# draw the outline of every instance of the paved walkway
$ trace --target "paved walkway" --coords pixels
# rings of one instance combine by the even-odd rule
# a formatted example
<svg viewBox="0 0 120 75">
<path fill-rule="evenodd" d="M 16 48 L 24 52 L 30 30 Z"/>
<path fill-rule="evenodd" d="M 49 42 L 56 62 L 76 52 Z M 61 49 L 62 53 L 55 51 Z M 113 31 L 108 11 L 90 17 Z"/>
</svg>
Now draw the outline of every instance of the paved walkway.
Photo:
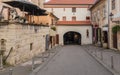
<svg viewBox="0 0 120 75">
<path fill-rule="evenodd" d="M 64 46 L 60 52 L 53 58 L 52 59 L 49 63 L 37 72 L 36 75 L 111 75 L 113 74 L 100 64 L 92 57 L 85 51 L 83 47 L 79 46 L 71 45 L 69 46 Z"/>
<path fill-rule="evenodd" d="M 107 67 L 105 68 L 107 68 L 116 75 L 120 75 L 120 52 L 114 50 L 108 49 L 103 48 L 94 46 L 92 45 L 88 45 L 84 46 L 81 46 L 86 50 L 94 57 L 103 65 Z"/>
<path fill-rule="evenodd" d="M 2 70 L 0 70 L 0 75 L 11 75 L 10 73 L 10 69 L 14 70 L 12 71 L 12 75 L 29 75 L 32 73 L 32 59 L 24 63 L 17 65 L 13 67 L 12 66 L 10 67 L 5 68 Z M 60 46 L 54 48 L 48 51 L 50 51 L 50 55 L 48 58 L 48 52 L 45 52 L 44 54 L 44 58 L 45 56 L 44 61 L 45 61 L 56 54 L 54 53 L 57 53 L 57 49 L 58 50 L 62 47 Z M 42 54 L 38 55 L 38 57 L 34 59 L 34 65 L 35 63 L 34 67 L 37 68 L 38 68 L 39 65 L 43 64 L 42 61 L 41 55 Z"/>
</svg>

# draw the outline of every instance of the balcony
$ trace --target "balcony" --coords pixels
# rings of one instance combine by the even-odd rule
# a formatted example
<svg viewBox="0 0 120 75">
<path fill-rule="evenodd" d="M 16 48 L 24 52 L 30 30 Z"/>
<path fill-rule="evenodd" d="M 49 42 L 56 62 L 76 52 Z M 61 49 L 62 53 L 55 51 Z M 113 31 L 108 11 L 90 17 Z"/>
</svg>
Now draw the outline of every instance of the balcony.
<svg viewBox="0 0 120 75">
<path fill-rule="evenodd" d="M 7 12 L 7 13 L 11 13 L 12 11 L 12 15 L 10 14 L 2 15 L 1 16 L 4 16 L 3 18 L 1 17 L 1 20 L 0 21 L 5 22 L 4 18 L 6 17 L 6 15 L 8 16 L 7 17 L 8 22 L 15 22 L 25 24 L 35 24 L 33 25 L 37 24 L 41 24 L 41 22 L 39 20 L 41 15 L 48 15 L 44 12 L 47 11 L 38 7 L 38 6 L 31 3 L 27 0 L 2 0 L 2 2 L 11 6 L 15 8 L 14 9 L 9 7 L 7 8 L 9 9 L 5 8 L 5 9 L 9 10 Z M 18 15 L 18 13 L 22 13 L 22 16 Z M 20 10 L 21 11 L 17 11 L 16 8 Z M 11 15 L 12 16 L 12 20 L 11 17 Z"/>
</svg>

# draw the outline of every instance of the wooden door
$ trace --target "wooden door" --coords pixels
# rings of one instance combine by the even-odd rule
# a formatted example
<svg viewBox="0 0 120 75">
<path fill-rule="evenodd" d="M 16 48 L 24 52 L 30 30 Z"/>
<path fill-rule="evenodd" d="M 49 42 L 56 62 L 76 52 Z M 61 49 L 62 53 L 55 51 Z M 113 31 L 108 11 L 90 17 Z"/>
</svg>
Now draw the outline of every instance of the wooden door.
<svg viewBox="0 0 120 75">
<path fill-rule="evenodd" d="M 116 48 L 117 48 L 117 33 L 114 33 L 113 36 L 113 47 Z"/>
<path fill-rule="evenodd" d="M 59 44 L 59 34 L 56 34 L 56 44 Z"/>
</svg>

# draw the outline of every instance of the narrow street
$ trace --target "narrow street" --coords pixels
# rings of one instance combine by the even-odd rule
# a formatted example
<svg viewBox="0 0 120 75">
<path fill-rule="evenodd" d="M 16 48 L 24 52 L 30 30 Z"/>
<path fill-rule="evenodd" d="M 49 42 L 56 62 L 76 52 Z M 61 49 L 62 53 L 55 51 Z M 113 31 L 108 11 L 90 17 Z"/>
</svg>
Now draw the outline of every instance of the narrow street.
<svg viewBox="0 0 120 75">
<path fill-rule="evenodd" d="M 59 52 L 47 65 L 38 72 L 37 73 L 36 75 L 111 75 L 113 74 L 106 69 L 93 58 L 81 47 L 83 46 L 75 45 L 67 45 L 69 46 L 64 46 L 60 52 L 59 50 Z"/>
</svg>

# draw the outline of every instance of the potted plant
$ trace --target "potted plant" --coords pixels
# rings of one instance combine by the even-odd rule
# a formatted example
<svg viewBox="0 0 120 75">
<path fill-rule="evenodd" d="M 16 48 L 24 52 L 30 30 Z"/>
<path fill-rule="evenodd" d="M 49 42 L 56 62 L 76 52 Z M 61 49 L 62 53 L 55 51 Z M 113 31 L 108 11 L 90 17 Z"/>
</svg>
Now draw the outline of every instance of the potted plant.
<svg viewBox="0 0 120 75">
<path fill-rule="evenodd" d="M 117 25 L 113 27 L 112 30 L 113 33 L 118 33 L 116 32 L 120 31 L 120 25 Z"/>
<path fill-rule="evenodd" d="M 56 31 L 56 27 L 51 27 L 52 30 Z"/>
</svg>

